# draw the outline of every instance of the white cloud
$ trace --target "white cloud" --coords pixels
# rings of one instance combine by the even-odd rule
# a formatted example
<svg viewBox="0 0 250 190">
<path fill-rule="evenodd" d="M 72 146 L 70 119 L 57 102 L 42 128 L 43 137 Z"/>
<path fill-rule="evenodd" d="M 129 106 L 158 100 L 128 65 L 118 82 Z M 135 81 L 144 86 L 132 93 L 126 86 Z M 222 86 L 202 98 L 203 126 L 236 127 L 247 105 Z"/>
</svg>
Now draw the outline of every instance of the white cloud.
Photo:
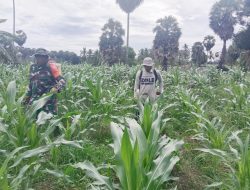
<svg viewBox="0 0 250 190">
<path fill-rule="evenodd" d="M 98 48 L 98 44 L 101 33 L 101 29 L 109 18 L 114 18 L 122 23 L 123 27 L 126 28 L 126 15 L 113 0 L 91 0 L 93 1 L 79 0 L 64 1 L 58 0 L 21 0 L 16 2 L 16 28 L 24 30 L 28 34 L 28 39 L 25 45 L 27 47 L 44 47 L 50 50 L 67 50 L 79 53 L 82 47 L 93 48 Z M 195 41 L 202 41 L 205 35 L 213 33 L 209 26 L 209 11 L 216 0 L 188 0 L 144 0 L 141 6 L 136 9 L 131 15 L 130 45 L 137 50 L 144 47 L 151 48 L 154 36 L 153 29 L 157 20 L 169 15 L 176 17 L 182 29 L 182 36 L 180 42 L 182 46 L 185 42 L 191 46 Z M 2 30 L 12 31 L 12 1 L 8 0 L 0 0 L 0 10 L 1 8 L 0 18 L 5 18 L 9 20 L 5 23 L 0 25 Z M 217 43 L 216 50 L 221 50 L 221 42 L 217 37 Z"/>
</svg>

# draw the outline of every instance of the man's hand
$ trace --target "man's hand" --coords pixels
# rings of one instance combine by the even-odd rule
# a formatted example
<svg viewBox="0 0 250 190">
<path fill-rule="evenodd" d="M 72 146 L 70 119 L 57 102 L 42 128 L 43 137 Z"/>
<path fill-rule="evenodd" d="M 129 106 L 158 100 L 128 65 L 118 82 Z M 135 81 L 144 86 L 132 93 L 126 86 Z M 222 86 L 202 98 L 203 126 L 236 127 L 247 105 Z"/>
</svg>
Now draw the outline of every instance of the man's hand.
<svg viewBox="0 0 250 190">
<path fill-rule="evenodd" d="M 50 92 L 53 93 L 57 93 L 59 91 L 54 87 L 52 88 L 51 88 Z"/>
<path fill-rule="evenodd" d="M 156 92 L 156 95 L 159 95 L 157 96 L 161 95 L 161 92 Z"/>
<path fill-rule="evenodd" d="M 137 99 L 139 98 L 139 89 L 137 89 L 134 94 L 134 98 Z"/>
<path fill-rule="evenodd" d="M 29 105 L 28 104 L 30 100 L 30 97 L 26 96 L 25 96 L 21 103 L 23 106 Z"/>
</svg>

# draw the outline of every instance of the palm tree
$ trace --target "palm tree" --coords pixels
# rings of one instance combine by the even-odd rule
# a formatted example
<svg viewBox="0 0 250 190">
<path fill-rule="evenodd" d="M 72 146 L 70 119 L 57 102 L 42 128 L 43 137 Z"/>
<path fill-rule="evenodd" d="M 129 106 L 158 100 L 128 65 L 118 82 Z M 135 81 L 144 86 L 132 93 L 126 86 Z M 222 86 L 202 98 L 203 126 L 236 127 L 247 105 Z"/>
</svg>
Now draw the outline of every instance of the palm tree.
<svg viewBox="0 0 250 190">
<path fill-rule="evenodd" d="M 225 64 L 226 50 L 226 42 L 233 37 L 234 31 L 234 26 L 235 26 L 237 22 L 237 18 L 236 14 L 234 14 L 237 10 L 237 4 L 236 0 L 221 0 L 219 1 L 214 4 L 210 13 L 210 26 L 213 30 L 223 41 L 223 46 L 222 53 L 220 59 L 220 60 L 218 67 L 222 69 L 224 62 Z"/>
<path fill-rule="evenodd" d="M 211 54 L 212 56 L 211 50 L 214 46 L 216 41 L 214 37 L 215 36 L 208 35 L 204 37 L 203 44 L 206 49 L 207 54 L 207 58 L 210 59 L 212 59 Z"/>
<path fill-rule="evenodd" d="M 201 65 L 206 63 L 207 59 L 207 58 L 204 52 L 204 47 L 202 43 L 200 42 L 195 42 L 193 46 L 192 47 L 192 62 L 196 64 L 196 65 L 200 67 Z"/>
<path fill-rule="evenodd" d="M 179 49 L 179 40 L 181 36 L 182 33 L 176 18 L 172 16 L 168 16 L 157 20 L 157 25 L 153 30 L 154 33 L 156 33 L 155 38 L 153 42 L 153 47 L 155 51 L 158 55 L 160 59 L 164 59 L 162 61 L 162 65 L 164 70 L 167 70 L 170 59 L 172 61 L 177 54 Z"/>
<path fill-rule="evenodd" d="M 13 0 L 13 35 L 15 35 L 15 0 Z"/>
<path fill-rule="evenodd" d="M 120 7 L 123 11 L 127 13 L 127 42 L 126 47 L 127 45 L 126 54 L 126 63 L 128 60 L 128 55 L 129 39 L 129 25 L 130 13 L 131 13 L 144 1 L 142 0 L 116 0 L 116 3 L 119 4 Z"/>
<path fill-rule="evenodd" d="M 15 36 L 16 32 L 16 11 L 15 4 L 15 0 L 13 0 L 13 36 Z M 15 42 L 13 39 L 12 44 L 13 46 L 14 47 L 15 44 Z M 13 48 L 13 52 L 12 52 L 14 56 L 15 54 L 15 49 L 14 51 L 14 49 L 15 48 Z"/>
</svg>

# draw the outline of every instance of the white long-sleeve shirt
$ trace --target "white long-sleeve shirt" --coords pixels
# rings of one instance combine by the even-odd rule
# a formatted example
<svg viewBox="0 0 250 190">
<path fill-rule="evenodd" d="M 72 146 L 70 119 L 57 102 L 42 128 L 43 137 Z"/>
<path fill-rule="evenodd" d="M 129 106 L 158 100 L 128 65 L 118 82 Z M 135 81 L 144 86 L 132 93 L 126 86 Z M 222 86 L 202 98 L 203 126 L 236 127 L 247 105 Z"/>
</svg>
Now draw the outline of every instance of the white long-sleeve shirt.
<svg viewBox="0 0 250 190">
<path fill-rule="evenodd" d="M 163 93 L 163 80 L 161 75 L 159 71 L 156 70 L 157 76 L 157 82 L 155 79 L 155 75 L 153 70 L 152 68 L 150 72 L 147 72 L 143 67 L 143 69 L 138 71 L 136 75 L 135 83 L 134 88 L 134 94 L 135 98 L 141 98 L 146 99 L 148 96 L 153 102 L 156 98 L 157 86 L 156 82 L 157 83 L 159 84 L 159 92 Z M 140 76 L 141 74 L 141 79 L 140 80 Z M 142 76 L 141 73 L 141 71 L 142 72 Z"/>
</svg>

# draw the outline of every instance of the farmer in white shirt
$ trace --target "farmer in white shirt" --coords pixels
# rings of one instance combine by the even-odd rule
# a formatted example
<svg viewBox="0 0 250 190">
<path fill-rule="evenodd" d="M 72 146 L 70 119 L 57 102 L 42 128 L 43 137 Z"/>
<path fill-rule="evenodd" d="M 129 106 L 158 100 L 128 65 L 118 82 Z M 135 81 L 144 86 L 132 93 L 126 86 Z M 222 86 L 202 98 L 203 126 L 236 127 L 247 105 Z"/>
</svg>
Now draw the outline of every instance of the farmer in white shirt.
<svg viewBox="0 0 250 190">
<path fill-rule="evenodd" d="M 158 96 L 163 93 L 163 80 L 161 75 L 159 71 L 155 70 L 153 66 L 154 66 L 154 62 L 153 62 L 152 58 L 148 57 L 143 60 L 143 68 L 137 72 L 135 81 L 134 90 L 134 97 L 137 99 L 141 99 L 145 100 L 149 97 L 150 101 L 155 101 L 157 97 Z M 159 88 L 157 88 L 157 83 L 159 86 Z"/>
</svg>

